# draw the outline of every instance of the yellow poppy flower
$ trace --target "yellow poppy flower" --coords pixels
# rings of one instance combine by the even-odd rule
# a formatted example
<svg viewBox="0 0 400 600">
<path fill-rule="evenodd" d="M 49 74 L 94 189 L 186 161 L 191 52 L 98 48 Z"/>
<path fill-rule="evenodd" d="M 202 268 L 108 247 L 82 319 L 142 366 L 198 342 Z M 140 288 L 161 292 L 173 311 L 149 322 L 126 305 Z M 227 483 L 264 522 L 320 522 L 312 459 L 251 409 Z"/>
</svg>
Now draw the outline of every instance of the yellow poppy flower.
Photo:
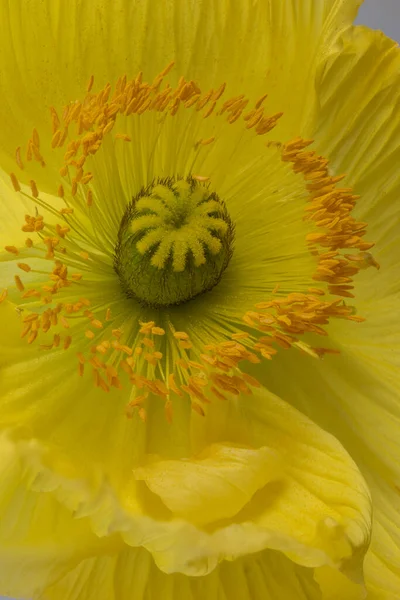
<svg viewBox="0 0 400 600">
<path fill-rule="evenodd" d="M 392 599 L 400 596 L 398 485 L 398 292 L 396 245 L 399 224 L 396 217 L 399 53 L 397 46 L 381 34 L 351 25 L 362 0 L 245 1 L 241 0 L 31 1 L 0 2 L 0 21 L 5 24 L 0 53 L 1 190 L 0 357 L 1 374 L 0 449 L 0 593 L 25 598 L 78 600 L 179 599 L 279 600 Z"/>
</svg>

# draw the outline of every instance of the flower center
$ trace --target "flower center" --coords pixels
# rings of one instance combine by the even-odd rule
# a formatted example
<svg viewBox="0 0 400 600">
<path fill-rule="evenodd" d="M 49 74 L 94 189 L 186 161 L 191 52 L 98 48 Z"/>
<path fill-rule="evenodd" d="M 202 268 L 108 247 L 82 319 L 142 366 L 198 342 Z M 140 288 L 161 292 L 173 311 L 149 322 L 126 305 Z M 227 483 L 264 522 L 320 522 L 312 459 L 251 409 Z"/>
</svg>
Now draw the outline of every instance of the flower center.
<svg viewBox="0 0 400 600">
<path fill-rule="evenodd" d="M 61 116 L 51 107 L 51 132 L 40 137 L 36 127 L 24 147 L 16 148 L 16 161 L 22 180 L 10 173 L 13 189 L 46 213 L 26 216 L 21 230 L 30 234 L 23 247 L 5 246 L 23 275 L 15 274 L 15 285 L 0 293 L 0 303 L 8 297 L 17 304 L 22 323 L 21 337 L 57 355 L 61 348 L 78 357 L 78 375 L 87 377 L 91 370 L 95 386 L 107 392 L 113 388 L 132 387 L 126 415 L 131 418 L 136 411 L 144 422 L 152 396 L 163 399 L 168 422 L 186 394 L 193 410 L 204 417 L 211 398 L 223 400 L 249 393 L 262 384 L 242 369 L 242 362 L 255 366 L 264 358 L 270 361 L 280 348 L 295 348 L 317 358 L 340 350 L 315 346 L 309 334 L 327 336 L 326 325 L 334 318 L 358 322 L 365 320 L 343 298 L 354 298 L 354 276 L 363 268 L 380 266 L 368 252 L 375 244 L 364 239 L 367 224 L 357 221 L 352 214 L 358 197 L 351 188 L 338 186 L 344 176 L 334 174 L 326 158 L 307 148 L 313 141 L 298 137 L 283 143 L 269 139 L 265 144 L 258 139 L 273 130 L 283 113 L 267 114 L 266 93 L 253 103 L 242 94 L 225 100 L 225 85 L 203 92 L 195 81 L 180 77 L 175 87 L 164 80 L 174 66 L 172 62 L 150 84 L 143 81 L 142 73 L 129 81 L 125 75 L 93 94 L 91 77 L 84 99 L 67 104 Z M 286 271 L 286 263 L 278 264 L 270 278 L 258 275 L 265 272 L 264 248 L 257 222 L 268 219 L 272 230 L 279 221 L 283 244 L 282 253 L 269 244 L 275 264 L 289 257 L 288 270 L 307 247 L 314 258 L 301 284 Z M 237 223 L 235 272 L 226 277 L 228 291 L 238 284 L 237 296 L 220 290 L 212 309 L 152 310 L 185 302 L 218 285 L 233 253 L 234 227 L 224 203 L 209 186 L 210 178 L 223 194 Z M 60 166 L 56 203 L 48 204 L 33 176 L 48 165 Z M 300 252 L 285 220 L 301 216 L 293 213 L 293 201 L 305 200 L 303 220 L 307 222 Z M 296 183 L 280 167 L 282 162 L 291 164 Z M 243 145 L 245 150 L 238 163 L 232 149 Z M 263 158 L 265 152 L 277 159 L 277 168 Z M 49 270 L 38 259 L 55 262 Z M 142 305 L 127 301 L 121 290 Z M 208 177 L 192 176 L 199 169 Z M 244 273 L 248 269 L 248 279 L 239 281 Z M 125 200 L 136 193 L 128 207 Z M 25 174 L 22 153 L 28 165 Z M 255 226 L 258 235 L 250 240 Z"/>
<path fill-rule="evenodd" d="M 135 196 L 127 209 L 121 223 L 118 242 L 115 253 L 115 269 L 120 278 L 122 286 L 127 295 L 148 306 L 160 307 L 183 303 L 204 292 L 211 290 L 220 280 L 230 260 L 233 251 L 234 227 L 223 201 L 204 184 L 192 177 L 186 179 L 172 178 L 158 180 Z"/>
</svg>

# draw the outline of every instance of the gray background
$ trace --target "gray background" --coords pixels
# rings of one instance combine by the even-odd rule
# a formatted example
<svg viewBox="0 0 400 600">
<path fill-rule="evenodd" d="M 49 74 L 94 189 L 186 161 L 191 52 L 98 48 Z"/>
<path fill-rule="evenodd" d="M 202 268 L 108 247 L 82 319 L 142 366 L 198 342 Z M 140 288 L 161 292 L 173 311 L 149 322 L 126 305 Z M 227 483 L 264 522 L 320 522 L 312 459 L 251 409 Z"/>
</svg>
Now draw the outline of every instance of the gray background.
<svg viewBox="0 0 400 600">
<path fill-rule="evenodd" d="M 375 29 L 380 29 L 393 39 L 400 40 L 400 0 L 364 0 L 364 5 L 361 7 L 357 21 L 358 23 L 367 25 Z M 0 597 L 0 600 L 5 600 L 4 597 Z"/>
<path fill-rule="evenodd" d="M 365 0 L 363 5 L 360 10 L 357 22 L 363 24 L 365 24 L 375 29 L 381 29 L 390 37 L 397 40 L 400 40 L 400 0 Z"/>
</svg>

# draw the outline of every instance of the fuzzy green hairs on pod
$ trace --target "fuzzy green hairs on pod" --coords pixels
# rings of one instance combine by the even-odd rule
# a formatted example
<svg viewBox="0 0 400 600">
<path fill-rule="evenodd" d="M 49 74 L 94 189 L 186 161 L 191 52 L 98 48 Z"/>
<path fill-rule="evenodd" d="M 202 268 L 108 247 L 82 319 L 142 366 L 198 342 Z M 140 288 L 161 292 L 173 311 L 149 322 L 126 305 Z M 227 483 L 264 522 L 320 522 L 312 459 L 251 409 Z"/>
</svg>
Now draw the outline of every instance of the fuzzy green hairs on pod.
<svg viewBox="0 0 400 600">
<path fill-rule="evenodd" d="M 232 256 L 234 236 L 234 227 L 223 201 L 203 183 L 190 177 L 186 179 L 170 178 L 156 181 L 133 198 L 121 223 L 118 242 L 115 253 L 115 267 L 127 296 L 136 298 L 142 304 L 153 307 L 160 307 L 183 303 L 213 288 L 218 283 Z"/>
</svg>

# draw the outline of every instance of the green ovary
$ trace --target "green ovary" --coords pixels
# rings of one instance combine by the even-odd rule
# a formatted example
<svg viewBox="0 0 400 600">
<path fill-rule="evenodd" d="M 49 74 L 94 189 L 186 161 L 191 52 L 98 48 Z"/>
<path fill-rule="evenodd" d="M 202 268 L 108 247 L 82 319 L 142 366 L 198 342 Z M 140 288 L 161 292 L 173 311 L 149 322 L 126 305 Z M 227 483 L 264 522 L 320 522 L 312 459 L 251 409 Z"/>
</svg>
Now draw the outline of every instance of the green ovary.
<svg viewBox="0 0 400 600">
<path fill-rule="evenodd" d="M 190 177 L 184 180 L 172 178 L 159 180 L 140 192 L 131 202 L 121 223 L 118 242 L 115 253 L 115 269 L 120 278 L 122 286 L 127 295 L 148 306 L 159 307 L 183 303 L 200 294 L 212 289 L 220 280 L 224 271 L 228 265 L 233 251 L 234 229 L 225 205 L 206 185 Z"/>
</svg>

